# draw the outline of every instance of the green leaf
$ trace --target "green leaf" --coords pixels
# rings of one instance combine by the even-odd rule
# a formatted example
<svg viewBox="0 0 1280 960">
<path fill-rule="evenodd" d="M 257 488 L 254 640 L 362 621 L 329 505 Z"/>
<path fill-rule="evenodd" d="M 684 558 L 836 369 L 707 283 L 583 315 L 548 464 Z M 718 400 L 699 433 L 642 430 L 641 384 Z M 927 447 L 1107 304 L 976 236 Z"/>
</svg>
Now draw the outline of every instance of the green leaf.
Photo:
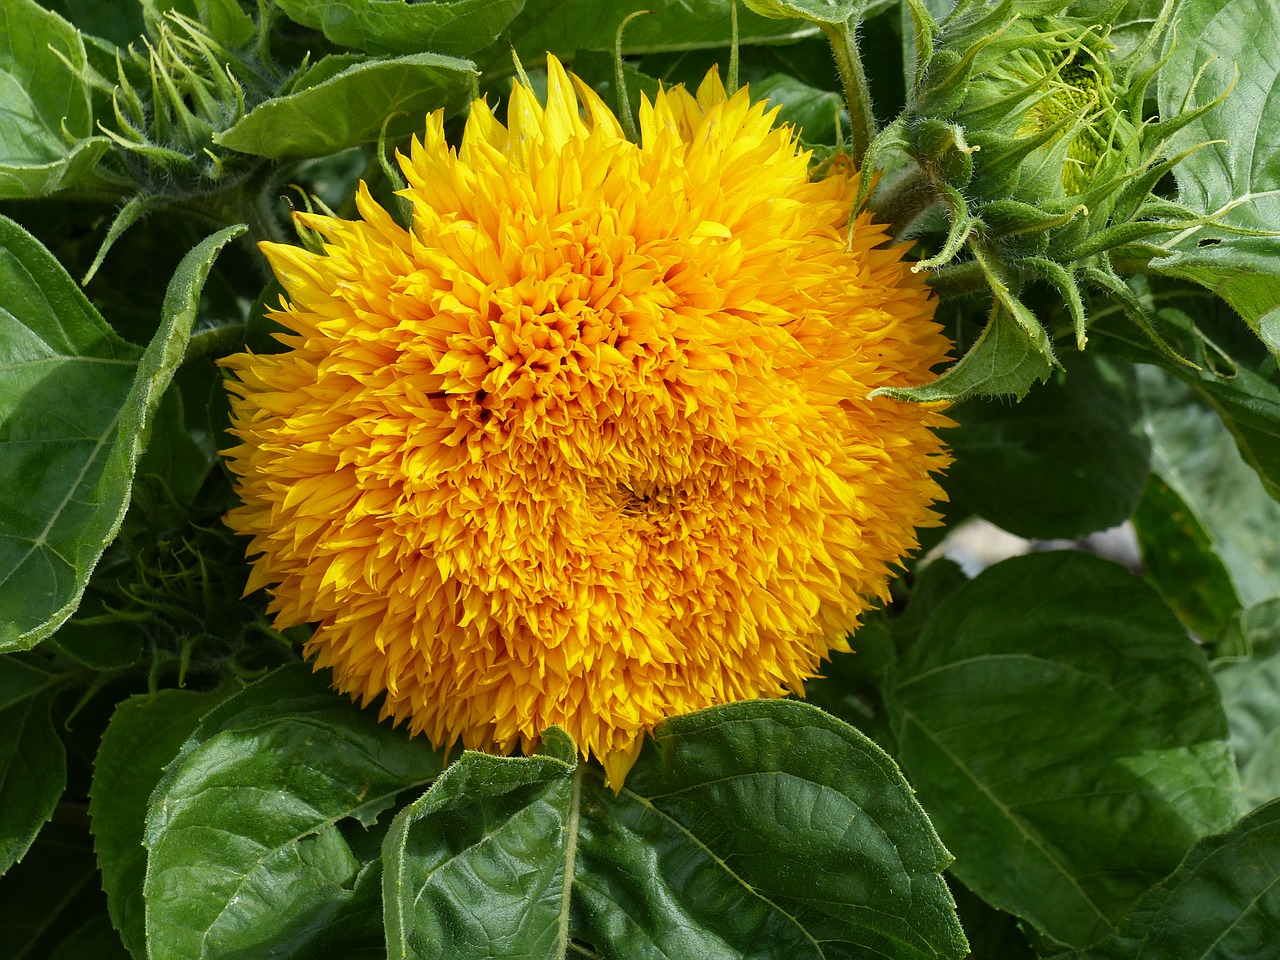
<svg viewBox="0 0 1280 960">
<path fill-rule="evenodd" d="M 112 146 L 108 138 L 94 135 L 89 88 L 77 73 L 85 67 L 86 55 L 81 35 L 72 25 L 32 0 L 8 0 L 0 9 L 0 103 L 7 105 L 0 128 L 0 199 L 43 196 L 68 186 L 98 183 L 92 171 L 98 159 Z"/>
<path fill-rule="evenodd" d="M 956 900 L 958 912 L 970 946 L 969 960 L 1036 960 L 1037 955 L 1020 928 L 1017 918 L 992 907 L 951 876 L 950 887 Z"/>
<path fill-rule="evenodd" d="M 1225 832 L 1204 839 L 1192 849 L 1176 870 L 1140 900 L 1113 938 L 1092 949 L 1065 956 L 1061 960 L 1229 960 L 1233 958 L 1265 958 L 1274 952 L 1280 905 L 1280 801 L 1274 801 L 1247 816 Z"/>
<path fill-rule="evenodd" d="M 129 500 L 134 469 L 145 444 L 150 418 L 180 360 L 197 313 L 200 292 L 216 254 L 244 227 L 229 227 L 203 241 L 183 259 L 168 288 L 160 328 L 144 353 L 117 336 L 43 246 L 13 222 L 0 217 L 0 395 L 0 522 L 0 652 L 30 648 L 52 633 L 77 607 L 92 569 L 118 529 Z"/>
<path fill-rule="evenodd" d="M 1269 496 L 1258 476 L 1242 459 L 1233 440 L 1214 410 L 1190 389 L 1160 371 L 1149 367 L 1140 369 L 1140 381 L 1148 411 L 1148 431 L 1153 443 L 1152 468 L 1183 500 L 1206 527 L 1231 578 L 1240 601 L 1249 606 L 1280 594 L 1280 542 L 1273 532 L 1280 528 L 1280 504 Z"/>
<path fill-rule="evenodd" d="M 1280 61 L 1273 54 L 1280 45 L 1280 18 L 1261 14 L 1256 0 L 1215 0 L 1211 2 L 1183 2 L 1178 9 L 1177 31 L 1168 37 L 1169 59 L 1157 75 L 1160 116 L 1170 117 L 1213 101 L 1236 80 L 1228 101 L 1187 125 L 1170 140 L 1169 154 L 1206 141 L 1221 141 L 1188 156 L 1174 168 L 1180 202 L 1203 214 L 1221 213 L 1216 223 L 1185 231 L 1163 244 L 1169 255 L 1151 262 L 1158 272 L 1199 282 L 1227 300 L 1258 333 L 1262 317 L 1280 304 L 1280 236 L 1241 236 L 1223 228 L 1227 225 L 1257 231 L 1275 231 L 1280 221 L 1280 160 L 1272 147 L 1280 134 L 1280 102 L 1273 94 L 1280 77 Z"/>
<path fill-rule="evenodd" d="M 1256 472 L 1272 498 L 1280 501 L 1280 374 L 1275 361 L 1258 348 L 1255 340 L 1244 345 L 1232 343 L 1240 323 L 1227 308 L 1202 293 L 1198 302 L 1181 291 L 1177 298 L 1186 302 L 1187 310 L 1171 307 L 1158 310 L 1159 332 L 1173 342 L 1174 348 L 1200 366 L 1198 370 L 1171 360 L 1129 325 L 1120 326 L 1107 317 L 1090 328 L 1102 349 L 1136 363 L 1153 363 L 1194 389 L 1218 414 L 1248 465 Z M 1168 298 L 1168 291 L 1155 290 L 1145 295 L 1153 300 Z"/>
<path fill-rule="evenodd" d="M 71 803 L 65 816 L 61 815 L 43 829 L 23 861 L 0 878 L 0 956 L 8 960 L 45 960 L 66 932 L 74 929 L 86 919 L 103 912 L 102 895 L 97 882 L 97 871 L 87 831 L 78 819 L 76 805 Z"/>
<path fill-rule="evenodd" d="M 997 306 L 979 337 L 960 360 L 936 379 L 921 386 L 906 388 L 880 388 L 873 393 L 916 402 L 946 401 L 957 402 L 973 396 L 1012 396 L 1020 400 L 1026 396 L 1036 382 L 1048 380 L 1053 368 L 1053 355 L 1046 339 L 1042 344 L 1009 312 Z"/>
<path fill-rule="evenodd" d="M 408 54 L 426 52 L 463 56 L 489 46 L 525 5 L 523 0 L 441 0 L 431 3 L 406 4 L 401 0 L 278 0 L 278 5 L 286 15 L 297 22 L 320 30 L 332 42 L 377 54 Z"/>
<path fill-rule="evenodd" d="M 386 59 L 370 59 L 345 68 L 321 82 L 259 104 L 228 129 L 214 137 L 219 145 L 244 153 L 279 159 L 325 156 L 354 145 L 377 142 L 389 117 L 387 136 L 395 138 L 421 129 L 424 115 L 440 108 L 452 110 L 467 104 L 473 90 L 476 71 L 471 61 L 427 53 Z M 328 73 L 325 60 L 312 69 Z"/>
<path fill-rule="evenodd" d="M 622 38 L 624 54 L 723 48 L 726 64 L 732 25 L 725 0 L 526 0 L 522 13 L 509 25 L 508 35 L 528 65 L 534 65 L 548 51 L 567 61 L 578 50 L 613 50 L 618 28 L 625 18 L 638 11 L 652 12 L 631 22 Z M 785 41 L 811 35 L 818 29 L 805 23 L 765 19 L 743 8 L 739 9 L 739 42 L 747 44 Z M 480 61 L 485 72 L 511 72 L 510 55 L 503 45 L 495 45 L 494 50 Z"/>
<path fill-rule="evenodd" d="M 1205 287 L 1224 299 L 1244 318 L 1275 354 L 1280 350 L 1280 345 L 1274 335 L 1264 336 L 1262 322 L 1280 303 L 1280 239 L 1233 236 L 1209 226 L 1202 228 L 1201 240 L 1206 246 L 1198 246 L 1189 240 L 1167 254 L 1150 262 L 1150 268 L 1163 275 L 1191 281 Z M 1202 234 L 1222 234 L 1208 238 Z M 1210 152 L 1202 149 L 1195 156 Z"/>
<path fill-rule="evenodd" d="M 841 94 L 811 86 L 786 74 L 773 73 L 757 80 L 751 80 L 750 90 L 753 101 L 766 100 L 779 107 L 778 122 L 792 124 L 806 144 L 835 144 L 837 119 L 845 105 Z M 846 115 L 839 122 L 847 132 L 848 119 Z"/>
<path fill-rule="evenodd" d="M 1246 367 L 1239 367 L 1232 377 L 1202 377 L 1193 383 L 1198 393 L 1208 401 L 1232 435 L 1240 454 L 1257 475 L 1272 500 L 1280 500 L 1280 379 L 1273 368 L 1268 378 Z"/>
<path fill-rule="evenodd" d="M 744 6 L 762 16 L 772 18 L 796 18 L 824 24 L 844 24 L 862 4 L 856 0 L 743 0 Z"/>
<path fill-rule="evenodd" d="M 138 958 L 146 955 L 143 885 L 146 872 L 146 854 L 143 841 L 148 800 L 167 763 L 173 760 L 203 714 L 223 699 L 216 694 L 166 688 L 152 695 L 137 695 L 119 703 L 104 734 L 95 763 L 89 808 L 96 851 L 111 918 L 129 952 Z"/>
<path fill-rule="evenodd" d="M 961 426 L 946 436 L 956 458 L 944 481 L 951 499 L 1011 533 L 1032 539 L 1075 538 L 1117 525 L 1129 517 L 1139 501 L 1149 468 L 1150 444 L 1143 431 L 1143 414 L 1131 367 L 1078 353 L 1064 358 L 1065 367 L 1016 406 L 1002 400 L 972 399 L 950 412 Z"/>
<path fill-rule="evenodd" d="M 568 920 L 566 869 L 572 871 L 581 814 L 581 777 L 573 777 L 574 766 L 549 756 L 507 759 L 469 752 L 445 771 L 433 788 L 398 815 L 384 842 L 383 904 L 389 958 L 465 958 L 562 956 L 561 916 Z"/>
<path fill-rule="evenodd" d="M 1246 801 L 1252 807 L 1280 797 L 1280 597 L 1241 612 L 1230 628 L 1245 642 L 1237 644 L 1250 652 L 1247 657 L 1220 660 L 1213 665 L 1230 728 L 1230 742 L 1239 768 Z"/>
<path fill-rule="evenodd" d="M 50 715 L 51 702 L 59 681 L 59 677 L 34 664 L 11 657 L 0 659 L 0 875 L 22 859 L 43 825 L 50 817 L 66 785 L 65 749 L 54 728 Z"/>
<path fill-rule="evenodd" d="M 1216 637 L 1241 607 L 1230 575 L 1218 554 L 1211 535 L 1195 512 L 1177 492 L 1156 473 L 1152 473 L 1132 519 L 1141 554 L 1144 577 L 1190 629 L 1202 638 Z"/>
<path fill-rule="evenodd" d="M 722 957 L 963 957 L 966 948 L 949 893 L 939 874 L 949 859 L 893 762 L 859 732 L 809 705 L 791 701 L 758 701 L 713 708 L 664 722 L 657 730 L 617 796 L 605 786 L 599 770 L 548 756 L 504 760 L 470 752 L 448 769 L 432 790 L 401 813 L 384 844 L 384 903 L 391 958 L 564 956 L 569 944 L 617 958 Z"/>
<path fill-rule="evenodd" d="M 76 27 L 84 35 L 102 39 L 114 45 L 122 47 L 137 39 L 144 29 L 143 11 L 140 5 L 106 5 L 97 0 L 51 0 L 42 5 L 58 13 Z"/>
<path fill-rule="evenodd" d="M 145 885 L 147 939 L 151 960 L 261 956 L 302 957 L 322 944 L 330 951 L 343 951 L 379 938 L 379 861 L 363 861 L 352 848 L 362 828 L 370 828 L 401 791 L 431 782 L 442 770 L 441 756 L 422 740 L 413 740 L 329 690 L 326 681 L 301 664 L 278 670 L 208 713 L 153 791 L 145 831 L 148 861 Z"/>
<path fill-rule="evenodd" d="M 101 914 L 83 924 L 61 942 L 50 956 L 48 960 L 130 960 L 131 954 L 125 949 L 107 914 Z M 146 954 L 136 954 L 141 957 Z"/>
<path fill-rule="evenodd" d="M 1086 554 L 1059 552 L 1021 556 L 996 565 L 943 600 L 892 676 L 885 696 L 899 747 L 897 754 L 943 840 L 956 852 L 955 875 L 988 903 L 1026 919 L 1058 943 L 1079 948 L 1107 936 L 1146 888 L 1174 868 L 1194 841 L 1233 822 L 1239 800 L 1238 778 L 1226 741 L 1226 723 L 1204 656 L 1151 588 L 1119 566 Z"/>
<path fill-rule="evenodd" d="M 244 46 L 254 38 L 256 30 L 253 18 L 244 10 L 238 0 L 139 0 L 146 22 L 152 31 L 162 22 L 166 13 L 172 11 L 204 25 L 213 37 L 232 49 Z"/>
</svg>

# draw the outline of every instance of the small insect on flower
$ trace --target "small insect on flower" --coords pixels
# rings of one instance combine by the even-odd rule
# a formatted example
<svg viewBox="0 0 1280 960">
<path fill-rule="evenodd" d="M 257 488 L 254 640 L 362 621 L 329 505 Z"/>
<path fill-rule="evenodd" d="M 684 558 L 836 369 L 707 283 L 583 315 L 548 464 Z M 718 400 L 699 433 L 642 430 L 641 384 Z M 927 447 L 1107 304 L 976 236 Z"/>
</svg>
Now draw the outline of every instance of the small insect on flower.
<svg viewBox="0 0 1280 960">
<path fill-rule="evenodd" d="M 243 500 L 227 521 L 250 538 L 251 588 L 269 587 L 276 625 L 318 624 L 305 650 L 342 690 L 366 703 L 384 695 L 380 713 L 439 744 L 500 751 L 535 748 L 548 725 L 563 726 L 619 790 L 647 732 L 664 718 L 729 701 L 796 693 L 877 599 L 942 494 L 933 476 L 948 460 L 934 429 L 949 424 L 940 408 L 867 396 L 878 387 L 921 384 L 949 351 L 926 289 L 865 213 L 848 229 L 857 177 L 846 166 L 815 182 L 795 135 L 744 90 L 728 98 L 714 70 L 693 96 L 680 86 L 642 104 L 640 143 L 631 143 L 599 96 L 548 57 L 546 106 L 521 84 L 512 90 L 505 127 L 482 101 L 473 103 L 459 149 L 447 145 L 439 113 L 402 161 L 413 224 L 406 231 L 361 188 L 358 222 L 298 214 L 326 243 L 322 255 L 275 243 L 262 246 L 287 294 L 271 316 L 288 329 L 282 353 L 228 357 L 236 445 L 226 452 Z"/>
</svg>

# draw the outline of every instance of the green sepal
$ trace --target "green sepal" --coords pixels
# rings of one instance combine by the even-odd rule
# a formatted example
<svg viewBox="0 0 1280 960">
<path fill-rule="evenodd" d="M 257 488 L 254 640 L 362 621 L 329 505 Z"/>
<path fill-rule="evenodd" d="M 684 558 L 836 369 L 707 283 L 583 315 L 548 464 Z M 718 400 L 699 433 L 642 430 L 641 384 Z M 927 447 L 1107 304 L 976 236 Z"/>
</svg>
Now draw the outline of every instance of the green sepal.
<svg viewBox="0 0 1280 960">
<path fill-rule="evenodd" d="M 980 209 L 980 216 L 984 225 L 984 234 L 988 236 L 1001 237 L 1017 236 L 1030 233 L 1046 232 L 1068 224 L 1082 214 L 1087 215 L 1088 211 L 1082 204 L 1062 212 L 1060 204 L 1050 203 L 1038 206 L 1014 199 L 1002 199 L 983 204 Z"/>
<path fill-rule="evenodd" d="M 164 198 L 150 194 L 140 193 L 131 198 L 116 214 L 89 268 L 80 283 L 87 286 L 94 276 L 111 248 L 124 232 L 153 210 L 165 204 Z"/>
<path fill-rule="evenodd" d="M 1108 265 L 1104 267 L 1090 264 L 1083 267 L 1084 277 L 1105 291 L 1122 306 L 1126 313 L 1139 327 L 1160 353 L 1176 363 L 1195 369 L 1200 369 L 1199 365 L 1179 354 L 1156 330 L 1151 314 L 1129 287 Z"/>
<path fill-rule="evenodd" d="M 925 118 L 915 124 L 912 130 L 914 154 L 919 162 L 930 169 L 944 182 L 956 188 L 964 188 L 973 177 L 975 163 L 973 155 L 979 149 L 967 143 L 964 129 L 956 124 L 932 118 Z"/>
<path fill-rule="evenodd" d="M 1150 237 L 1168 233 L 1179 228 L 1180 224 L 1161 221 L 1132 221 L 1116 224 L 1094 232 L 1082 242 L 1072 247 L 1053 251 L 1056 259 L 1067 262 L 1084 260 L 1116 247 L 1140 241 Z"/>
<path fill-rule="evenodd" d="M 912 269 L 917 272 L 947 264 L 957 255 L 980 225 L 980 221 L 970 214 L 967 200 L 961 192 L 948 184 L 936 184 L 939 193 L 950 214 L 950 225 L 948 234 L 940 250 L 933 256 L 919 261 Z"/>
<path fill-rule="evenodd" d="M 875 171 L 880 167 L 882 158 L 894 150 L 908 150 L 910 145 L 906 137 L 906 120 L 901 115 L 885 127 L 872 139 L 863 157 L 861 171 Z M 871 175 L 859 176 L 859 190 L 854 201 L 853 210 L 858 211 L 862 209 L 872 191 L 874 179 Z"/>
<path fill-rule="evenodd" d="M 1036 257 L 1028 257 L 1020 261 L 1021 265 L 1052 285 L 1062 296 L 1072 318 L 1076 341 L 1077 349 L 1084 350 L 1087 342 L 1087 325 L 1086 310 L 1074 270 L 1069 269 L 1055 261 Z"/>
<path fill-rule="evenodd" d="M 919 386 L 903 388 L 880 388 L 870 393 L 871 397 L 882 396 L 914 402 L 960 401 L 971 396 L 1011 396 L 1021 400 L 1034 385 L 1047 379 L 1052 373 L 1054 362 L 1026 332 L 1024 326 L 1012 317 L 1000 302 L 995 301 L 989 319 L 978 339 L 958 362 L 933 381 Z"/>
</svg>

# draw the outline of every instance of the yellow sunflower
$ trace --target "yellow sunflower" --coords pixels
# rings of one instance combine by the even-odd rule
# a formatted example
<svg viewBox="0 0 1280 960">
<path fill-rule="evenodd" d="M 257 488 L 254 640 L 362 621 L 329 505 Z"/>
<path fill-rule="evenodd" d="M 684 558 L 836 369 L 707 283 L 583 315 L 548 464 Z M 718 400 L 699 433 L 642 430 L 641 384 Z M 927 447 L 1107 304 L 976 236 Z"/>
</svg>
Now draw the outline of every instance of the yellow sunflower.
<svg viewBox="0 0 1280 960">
<path fill-rule="evenodd" d="M 366 703 L 385 694 L 380 713 L 439 744 L 500 751 L 535 748 L 546 726 L 563 726 L 619 789 L 647 731 L 664 718 L 720 703 L 797 693 L 885 589 L 897 560 L 917 546 L 914 527 L 931 523 L 945 452 L 933 429 L 949 423 L 939 408 L 867 396 L 875 387 L 920 384 L 949 352 L 925 288 L 865 213 L 848 230 L 856 177 L 844 167 L 813 183 L 795 135 L 744 90 L 728 98 L 714 70 L 692 96 L 680 86 L 642 104 L 637 145 L 595 93 L 548 57 L 546 107 L 523 85 L 512 90 L 505 128 L 483 102 L 473 103 L 459 150 L 447 145 L 439 113 L 402 161 L 413 224 L 405 230 L 361 188 L 358 222 L 299 214 L 326 242 L 322 256 L 279 243 L 262 246 L 287 294 L 271 317 L 288 329 L 282 353 L 228 357 L 236 445 L 226 452 L 243 500 L 227 521 L 251 540 L 251 589 L 269 587 L 276 625 L 318 624 L 305 650 L 342 690 Z"/>
</svg>

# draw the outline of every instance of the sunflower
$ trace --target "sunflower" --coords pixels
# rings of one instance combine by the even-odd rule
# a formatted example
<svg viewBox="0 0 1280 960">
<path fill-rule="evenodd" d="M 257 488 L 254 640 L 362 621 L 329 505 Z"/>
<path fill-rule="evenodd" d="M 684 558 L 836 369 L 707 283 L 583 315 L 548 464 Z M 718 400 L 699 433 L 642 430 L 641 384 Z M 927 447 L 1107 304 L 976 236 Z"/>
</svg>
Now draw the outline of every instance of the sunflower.
<svg viewBox="0 0 1280 960">
<path fill-rule="evenodd" d="M 413 223 L 406 230 L 360 186 L 357 222 L 301 213 L 297 219 L 324 239 L 323 254 L 271 242 L 261 245 L 287 295 L 269 316 L 287 328 L 281 353 L 227 357 L 236 445 L 225 452 L 243 498 L 227 522 L 250 540 L 251 590 L 268 586 L 276 625 L 317 624 L 305 651 L 347 693 L 440 745 L 500 751 L 535 748 L 545 727 L 561 725 L 619 789 L 648 731 L 664 718 L 728 701 L 795 694 L 885 591 L 897 561 L 917 546 L 914 527 L 935 522 L 936 473 L 948 459 L 934 429 L 948 424 L 941 408 L 867 396 L 878 387 L 920 384 L 949 353 L 926 289 L 865 213 L 849 224 L 857 178 L 845 163 L 815 182 L 795 134 L 741 90 L 729 98 L 713 70 L 694 96 L 679 86 L 641 104 L 639 144 L 631 142 L 597 94 L 548 57 L 546 106 L 523 84 L 512 89 L 505 128 L 482 100 L 472 105 L 459 149 L 447 145 L 439 113 L 401 161 Z"/>
</svg>

